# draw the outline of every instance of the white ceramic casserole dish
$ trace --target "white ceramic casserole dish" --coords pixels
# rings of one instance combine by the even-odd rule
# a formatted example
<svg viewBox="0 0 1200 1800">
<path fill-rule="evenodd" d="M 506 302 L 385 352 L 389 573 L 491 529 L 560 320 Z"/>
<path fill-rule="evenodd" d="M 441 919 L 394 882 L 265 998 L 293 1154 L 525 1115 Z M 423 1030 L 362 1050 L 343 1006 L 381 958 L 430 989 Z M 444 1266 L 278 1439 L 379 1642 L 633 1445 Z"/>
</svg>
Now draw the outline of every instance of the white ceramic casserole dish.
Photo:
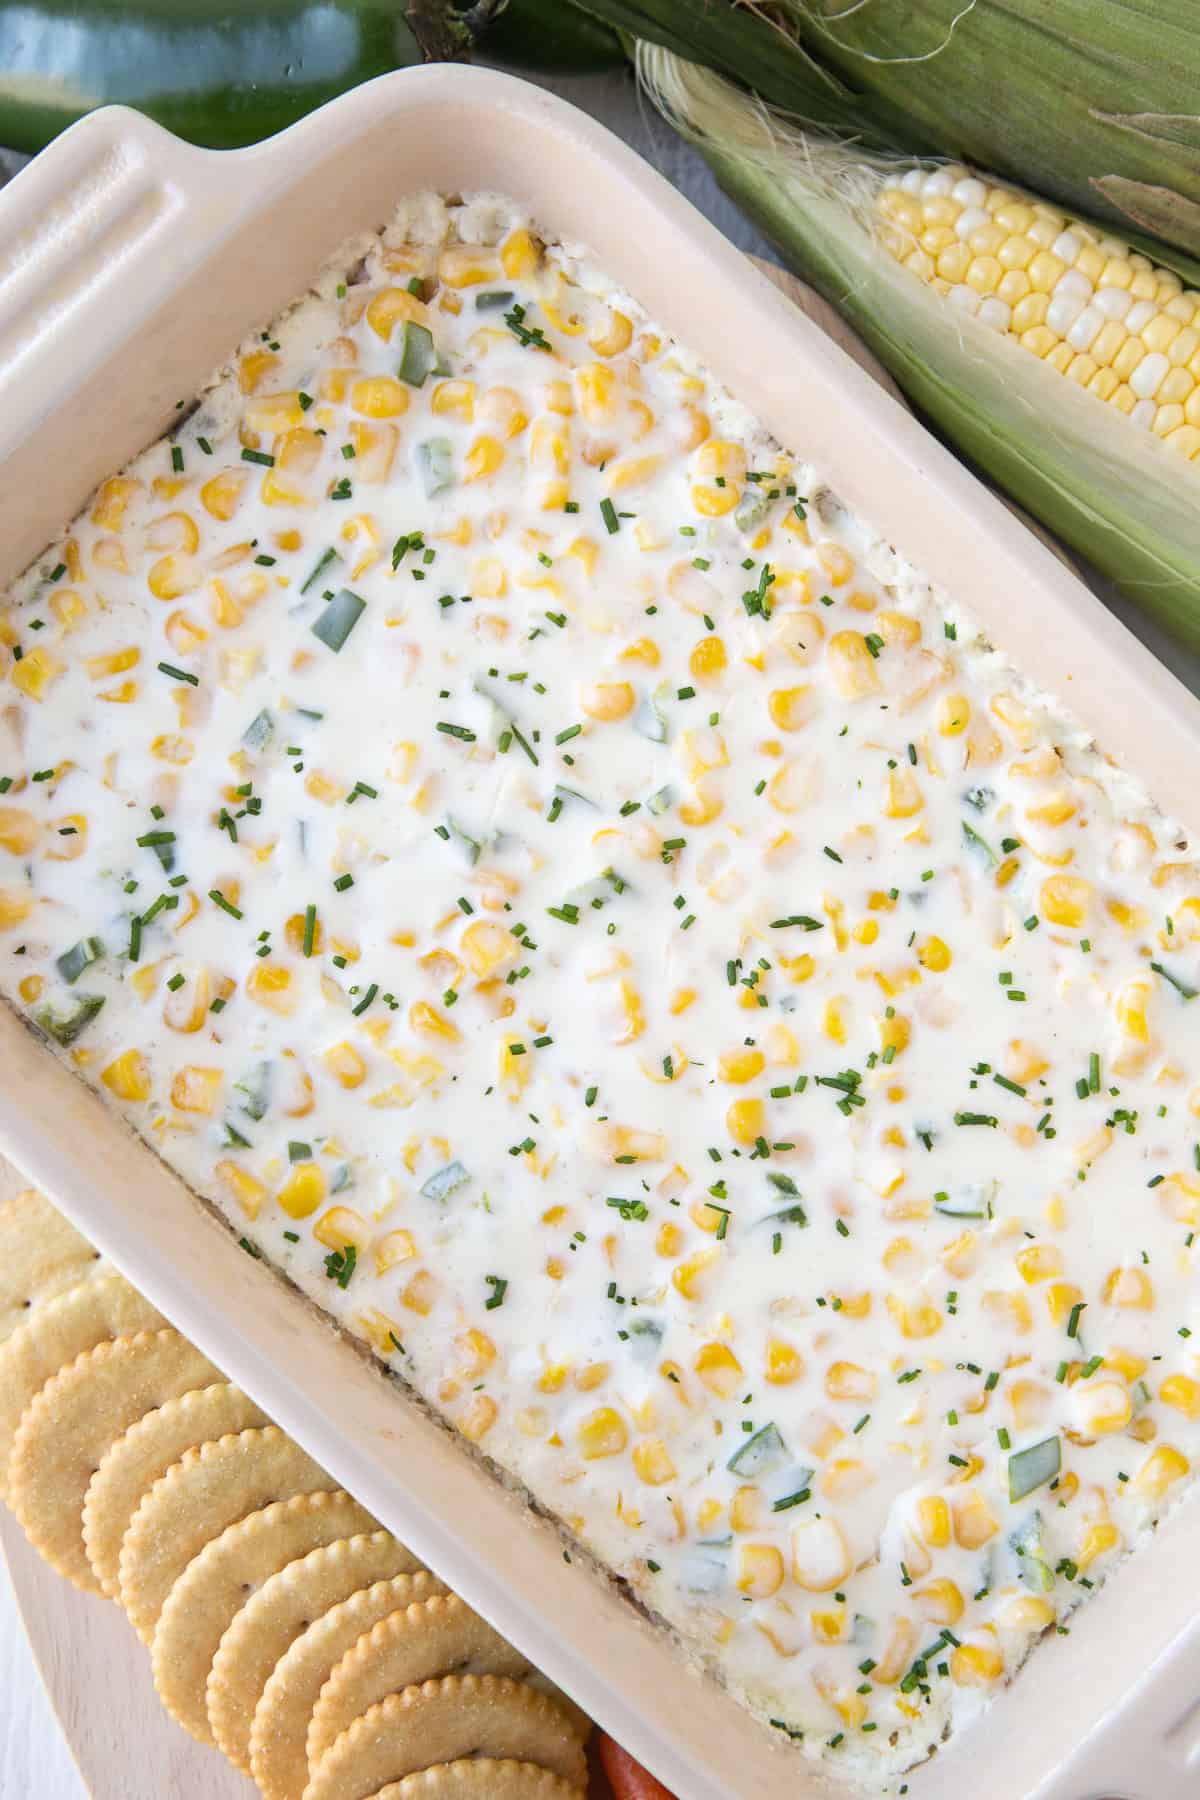
<svg viewBox="0 0 1200 1800">
<path fill-rule="evenodd" d="M 962 598 L 999 646 L 1071 709 L 1176 818 L 1198 816 L 1193 773 L 1200 750 L 1200 704 L 969 474 L 780 296 L 670 187 L 601 127 L 546 94 L 499 74 L 443 66 L 385 78 L 354 91 L 267 144 L 223 155 L 192 149 L 128 111 L 110 108 L 77 125 L 0 195 L 0 587 L 18 573 L 80 506 L 95 483 L 169 428 L 176 411 L 247 331 L 284 307 L 349 234 L 379 226 L 407 190 L 489 187 L 518 197 L 546 230 L 579 241 L 788 445 L 811 459 L 846 502 L 886 533 L 939 585 Z M 578 1558 L 568 1564 L 560 1535 L 260 1264 L 100 1102 L 51 1058 L 7 1009 L 0 1009 L 0 1145 L 150 1297 L 382 1519 L 686 1800 L 802 1800 L 854 1791 L 757 1724 L 735 1701 L 691 1674 L 669 1641 Z M 1200 1778 L 1200 1608 L 1191 1571 L 1200 1566 L 1200 1504 L 1192 1497 L 1097 1593 L 1064 1636 L 1049 1640 L 978 1724 L 907 1779 L 911 1800 L 1099 1800 L 1184 1800 Z"/>
</svg>

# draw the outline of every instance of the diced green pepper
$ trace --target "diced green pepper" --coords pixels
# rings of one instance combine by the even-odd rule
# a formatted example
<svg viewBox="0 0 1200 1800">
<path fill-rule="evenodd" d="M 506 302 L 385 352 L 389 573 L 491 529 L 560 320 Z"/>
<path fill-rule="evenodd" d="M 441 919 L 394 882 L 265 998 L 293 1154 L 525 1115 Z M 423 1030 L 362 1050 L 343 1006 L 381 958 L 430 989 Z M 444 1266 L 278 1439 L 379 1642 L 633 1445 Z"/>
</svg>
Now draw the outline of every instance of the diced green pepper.
<svg viewBox="0 0 1200 1800">
<path fill-rule="evenodd" d="M 72 985 L 85 970 L 105 955 L 105 946 L 98 937 L 90 936 L 82 939 L 56 959 L 56 967 L 63 980 Z"/>
<path fill-rule="evenodd" d="M 401 380 L 416 387 L 421 387 L 430 374 L 436 371 L 438 364 L 438 353 L 432 334 L 428 328 L 414 321 L 407 320 L 402 323 L 400 342 L 400 360 L 397 371 Z"/>
<path fill-rule="evenodd" d="M 421 442 L 416 447 L 417 466 L 426 497 L 431 498 L 454 484 L 453 456 L 452 447 L 448 439 L 439 437 Z"/>
<path fill-rule="evenodd" d="M 351 590 L 343 587 L 325 606 L 322 612 L 312 625 L 312 632 L 335 653 L 339 654 L 366 608 L 366 602 Z"/>
<path fill-rule="evenodd" d="M 1061 1468 L 1061 1442 L 1056 1434 L 1009 1456 L 1008 1463 L 1009 1499 L 1015 1503 L 1058 1475 Z"/>
<path fill-rule="evenodd" d="M 787 1450 L 778 1428 L 771 1422 L 750 1436 L 728 1460 L 726 1466 L 729 1471 L 747 1478 L 757 1478 L 780 1465 L 787 1455 Z"/>
<path fill-rule="evenodd" d="M 32 1015 L 34 1023 L 45 1033 L 63 1047 L 73 1043 L 98 1014 L 105 1004 L 105 996 L 82 994 L 74 995 L 69 1006 L 61 1008 L 49 1004 L 40 1008 Z"/>
<path fill-rule="evenodd" d="M 425 1182 L 419 1190 L 423 1197 L 436 1201 L 442 1201 L 470 1181 L 471 1177 L 461 1161 L 455 1160 L 432 1174 Z"/>
</svg>

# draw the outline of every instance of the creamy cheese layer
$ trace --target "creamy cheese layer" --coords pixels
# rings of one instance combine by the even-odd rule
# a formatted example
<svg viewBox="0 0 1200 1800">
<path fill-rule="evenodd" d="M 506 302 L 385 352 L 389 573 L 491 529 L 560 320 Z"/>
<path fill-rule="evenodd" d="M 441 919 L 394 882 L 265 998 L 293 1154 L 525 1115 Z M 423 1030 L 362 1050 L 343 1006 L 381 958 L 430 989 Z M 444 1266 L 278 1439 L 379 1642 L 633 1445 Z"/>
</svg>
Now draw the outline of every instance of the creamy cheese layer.
<svg viewBox="0 0 1200 1800">
<path fill-rule="evenodd" d="M 884 1772 L 905 1766 L 972 1713 L 1183 1488 L 1200 1448 L 1196 1223 L 1200 1213 L 1200 873 L 1177 832 L 931 590 L 604 279 L 489 196 L 453 208 L 425 195 L 281 324 L 254 340 L 186 424 L 112 481 L 9 597 L 0 621 L 0 986 L 241 1234 L 521 1482 L 757 1711 L 813 1748 Z"/>
</svg>

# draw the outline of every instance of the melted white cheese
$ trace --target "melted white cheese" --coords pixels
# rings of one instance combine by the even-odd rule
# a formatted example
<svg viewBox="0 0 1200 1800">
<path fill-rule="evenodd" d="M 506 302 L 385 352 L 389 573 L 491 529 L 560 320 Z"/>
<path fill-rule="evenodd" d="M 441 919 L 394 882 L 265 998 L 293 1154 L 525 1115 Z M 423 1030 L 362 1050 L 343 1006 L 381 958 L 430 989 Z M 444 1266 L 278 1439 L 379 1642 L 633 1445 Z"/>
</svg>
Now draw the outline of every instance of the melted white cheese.
<svg viewBox="0 0 1200 1800">
<path fill-rule="evenodd" d="M 243 355 L 190 421 L 101 494 L 9 598 L 0 706 L 0 990 L 35 1017 L 69 1018 L 82 992 L 105 1002 L 64 1052 L 254 1247 L 356 1333 L 556 1514 L 761 1715 L 880 1774 L 903 1768 L 967 1718 L 1180 1489 L 1200 1448 L 1197 1289 L 1200 878 L 1174 827 L 917 577 L 574 252 L 537 257 L 510 202 L 409 200 L 347 291 L 339 274 Z M 445 374 L 396 383 L 404 318 L 431 329 Z M 69 983 L 58 959 L 90 937 L 95 958 Z M 337 652 L 337 611 L 357 617 Z"/>
</svg>

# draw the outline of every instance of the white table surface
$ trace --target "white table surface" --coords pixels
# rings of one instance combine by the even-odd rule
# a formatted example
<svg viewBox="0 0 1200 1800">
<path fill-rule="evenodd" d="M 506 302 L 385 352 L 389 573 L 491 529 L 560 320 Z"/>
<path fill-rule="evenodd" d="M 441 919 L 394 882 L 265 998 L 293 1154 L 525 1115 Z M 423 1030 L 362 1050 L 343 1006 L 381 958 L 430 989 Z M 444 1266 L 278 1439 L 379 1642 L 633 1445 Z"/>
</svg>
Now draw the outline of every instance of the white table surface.
<svg viewBox="0 0 1200 1800">
<path fill-rule="evenodd" d="M 0 1795 L 6 1800 L 88 1800 L 34 1665 L 6 1573 L 0 1564 Z M 600 118 L 656 165 L 736 243 L 749 251 L 770 256 L 770 248 L 718 189 L 704 164 L 636 95 L 628 78 L 616 77 L 578 77 L 546 84 Z M 1195 690 L 1200 692 L 1200 658 L 1182 652 L 1097 580 L 1093 584 L 1104 600 Z M 22 160 L 0 154 L 0 182 Z M 129 1787 L 129 1800 L 156 1800 L 137 1792 L 135 1780 Z M 136 1762 L 136 1746 L 129 1746 Z"/>
<path fill-rule="evenodd" d="M 85 1791 L 32 1660 L 6 1571 L 0 1566 L 0 1794 L 13 1800 L 86 1800 Z"/>
</svg>

